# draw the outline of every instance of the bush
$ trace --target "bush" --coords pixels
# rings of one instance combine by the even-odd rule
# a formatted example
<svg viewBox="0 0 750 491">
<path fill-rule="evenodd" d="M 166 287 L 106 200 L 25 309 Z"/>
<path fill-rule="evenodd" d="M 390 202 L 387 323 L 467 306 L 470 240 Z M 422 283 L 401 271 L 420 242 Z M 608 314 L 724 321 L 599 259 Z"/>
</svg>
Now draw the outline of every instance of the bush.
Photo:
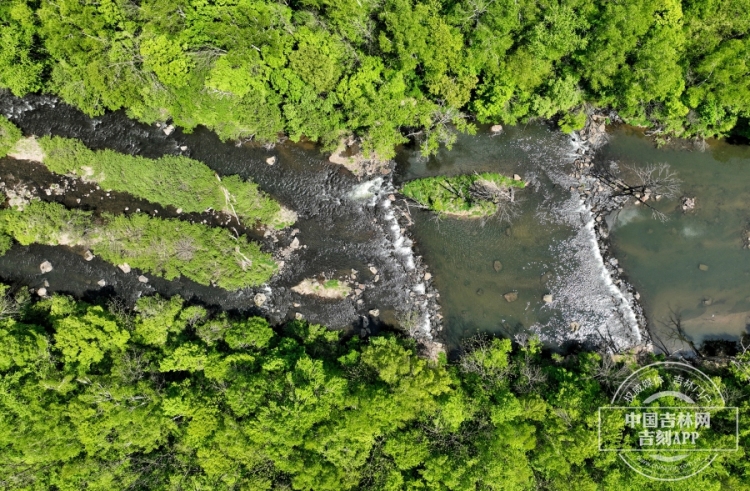
<svg viewBox="0 0 750 491">
<path fill-rule="evenodd" d="M 21 245 L 40 244 L 78 246 L 88 248 L 112 264 L 125 263 L 169 280 L 182 276 L 204 285 L 212 284 L 230 290 L 259 285 L 269 280 L 278 267 L 270 255 L 261 251 L 258 244 L 250 242 L 243 236 L 235 238 L 227 230 L 170 219 L 153 218 L 145 214 L 134 214 L 128 217 L 105 214 L 96 219 L 92 213 L 79 210 L 69 210 L 57 203 L 33 201 L 22 210 L 8 209 L 0 211 L 0 233 L 11 234 Z"/>
<path fill-rule="evenodd" d="M 204 163 L 182 156 L 164 156 L 156 160 L 119 153 L 111 150 L 91 151 L 78 140 L 55 137 L 45 137 L 38 140 L 45 153 L 44 163 L 51 171 L 60 174 L 75 174 L 86 180 L 96 182 L 103 188 L 129 193 L 152 202 L 181 209 L 185 212 L 201 212 L 211 209 L 218 210 L 230 215 L 237 215 L 245 226 L 264 225 L 282 228 L 291 224 L 280 221 L 281 205 L 263 193 L 253 181 L 244 181 L 236 175 L 221 179 Z"/>
<path fill-rule="evenodd" d="M 18 140 L 22 138 L 22 132 L 11 122 L 6 118 L 0 115 L 0 158 L 5 157 L 10 150 L 11 150 Z"/>
<path fill-rule="evenodd" d="M 495 173 L 483 173 L 450 177 L 439 176 L 419 179 L 406 183 L 401 190 L 404 195 L 431 210 L 444 215 L 454 215 L 468 217 L 480 217 L 492 215 L 498 210 L 497 204 L 492 201 L 474 198 L 470 190 L 473 184 L 478 181 L 485 181 L 501 187 L 510 187 L 523 188 L 526 183 Z"/>
</svg>

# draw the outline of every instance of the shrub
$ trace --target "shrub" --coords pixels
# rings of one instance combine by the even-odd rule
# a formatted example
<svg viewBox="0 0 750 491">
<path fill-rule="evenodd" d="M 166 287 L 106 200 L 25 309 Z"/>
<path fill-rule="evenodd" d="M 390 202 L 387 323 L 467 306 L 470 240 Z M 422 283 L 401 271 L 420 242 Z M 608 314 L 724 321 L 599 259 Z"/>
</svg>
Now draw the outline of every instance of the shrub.
<svg viewBox="0 0 750 491">
<path fill-rule="evenodd" d="M 268 281 L 278 267 L 270 255 L 261 251 L 258 244 L 249 242 L 244 236 L 236 238 L 223 229 L 188 223 L 179 220 L 154 218 L 144 214 L 134 214 L 128 217 L 105 214 L 96 219 L 92 213 L 79 210 L 69 210 L 57 203 L 33 201 L 21 211 L 11 208 L 0 211 L 0 233 L 11 234 L 21 245 L 38 244 L 78 246 L 89 248 L 108 262 L 115 264 L 127 263 L 132 266 L 169 280 L 182 276 L 204 285 L 214 284 L 229 290 L 258 285 Z"/>
<path fill-rule="evenodd" d="M 291 224 L 281 219 L 281 206 L 264 193 L 251 181 L 245 181 L 235 175 L 221 179 L 205 164 L 187 157 L 167 155 L 155 160 L 116 152 L 108 149 L 96 151 L 90 150 L 78 140 L 55 137 L 44 137 L 39 141 L 45 153 L 44 164 L 53 172 L 60 174 L 75 174 L 88 181 L 94 181 L 104 188 L 125 192 L 152 202 L 181 209 L 186 212 L 201 212 L 211 209 L 237 216 L 245 226 L 263 225 L 282 228 Z"/>
</svg>

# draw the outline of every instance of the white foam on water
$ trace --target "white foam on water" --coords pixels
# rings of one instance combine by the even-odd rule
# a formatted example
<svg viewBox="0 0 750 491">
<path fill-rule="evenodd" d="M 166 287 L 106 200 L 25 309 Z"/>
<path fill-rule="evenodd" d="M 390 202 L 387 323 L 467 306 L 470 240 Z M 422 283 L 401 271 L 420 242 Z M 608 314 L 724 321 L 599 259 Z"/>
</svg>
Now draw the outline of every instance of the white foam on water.
<svg viewBox="0 0 750 491">
<path fill-rule="evenodd" d="M 361 202 L 370 200 L 378 195 L 382 188 L 384 182 L 382 177 L 378 177 L 372 180 L 363 182 L 354 186 L 347 196 L 350 200 Z"/>
</svg>

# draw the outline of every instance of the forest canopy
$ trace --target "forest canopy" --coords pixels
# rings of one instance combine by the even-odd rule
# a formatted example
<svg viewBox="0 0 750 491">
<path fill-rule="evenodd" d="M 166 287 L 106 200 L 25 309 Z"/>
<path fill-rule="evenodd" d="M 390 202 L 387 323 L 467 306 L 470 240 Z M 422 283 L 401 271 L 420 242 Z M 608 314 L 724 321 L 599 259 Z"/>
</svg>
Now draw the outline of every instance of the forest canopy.
<svg viewBox="0 0 750 491">
<path fill-rule="evenodd" d="M 131 117 L 148 122 L 170 119 L 188 130 L 202 124 L 214 130 L 223 138 L 252 138 L 267 143 L 283 132 L 296 141 L 304 136 L 332 149 L 343 136 L 360 136 L 365 150 L 390 158 L 395 145 L 416 134 L 427 152 L 455 139 L 454 129 L 471 132 L 475 122 L 513 124 L 535 118 L 558 119 L 567 130 L 586 106 L 615 109 L 625 121 L 681 136 L 701 138 L 748 132 L 750 113 L 750 0 L 629 0 L 625 2 L 568 0 L 461 0 L 457 1 L 369 0 L 302 0 L 286 3 L 251 0 L 144 0 L 138 3 L 126 0 L 9 0 L 0 5 L 0 86 L 19 96 L 36 91 L 55 94 L 92 116 L 124 107 Z"/>
<path fill-rule="evenodd" d="M 740 406 L 739 451 L 722 453 L 704 472 L 680 482 L 657 482 L 632 471 L 615 453 L 598 451 L 598 407 L 607 405 L 620 382 L 638 365 L 634 357 L 613 358 L 587 351 L 565 357 L 542 352 L 538 341 L 479 338 L 468 343 L 463 355 L 449 364 L 444 357 L 434 362 L 417 357 L 414 341 L 391 334 L 363 339 L 297 320 L 273 329 L 264 318 L 233 316 L 186 303 L 180 298 L 143 297 L 131 308 L 116 300 L 96 305 L 61 295 L 36 300 L 25 288 L 9 292 L 0 286 L 0 485 L 4 489 L 42 490 L 183 489 L 240 490 L 292 489 L 297 490 L 543 490 L 596 489 L 626 491 L 747 489 L 750 482 L 748 415 L 750 352 L 727 364 L 702 367 L 725 395 L 727 405 Z M 602 435 L 616 434 L 623 421 L 602 421 Z M 640 363 L 654 361 L 649 353 Z"/>
</svg>

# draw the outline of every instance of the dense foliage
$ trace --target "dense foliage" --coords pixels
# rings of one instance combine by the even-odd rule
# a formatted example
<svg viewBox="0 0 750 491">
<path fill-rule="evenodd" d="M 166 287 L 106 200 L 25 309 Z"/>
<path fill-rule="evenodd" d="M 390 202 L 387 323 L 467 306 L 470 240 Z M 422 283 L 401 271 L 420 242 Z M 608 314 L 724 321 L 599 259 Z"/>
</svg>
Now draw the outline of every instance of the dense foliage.
<svg viewBox="0 0 750 491">
<path fill-rule="evenodd" d="M 76 246 L 89 249 L 112 264 L 126 264 L 169 280 L 182 276 L 204 285 L 212 284 L 230 290 L 262 284 L 269 280 L 278 267 L 270 255 L 261 251 L 257 243 L 247 241 L 245 236 L 235 237 L 228 230 L 171 219 L 160 219 L 142 213 L 115 216 L 104 213 L 97 218 L 93 213 L 76 209 L 68 210 L 62 204 L 35 200 L 22 207 L 13 207 L 0 210 L 0 236 L 11 236 L 22 245 L 37 244 Z M 0 239 L 0 248 L 8 239 Z"/>
<path fill-rule="evenodd" d="M 493 199 L 492 192 L 486 193 L 480 197 L 474 192 L 474 185 L 481 184 L 484 189 L 500 191 L 510 188 L 524 188 L 526 183 L 495 173 L 475 173 L 450 177 L 440 176 L 417 179 L 406 183 L 401 190 L 404 195 L 431 210 L 444 215 L 455 215 L 473 218 L 490 216 L 497 212 L 499 203 Z"/>
<path fill-rule="evenodd" d="M 513 350 L 508 340 L 480 340 L 457 363 L 429 362 L 415 356 L 412 343 L 393 336 L 347 339 L 320 326 L 296 321 L 274 330 L 261 318 L 236 319 L 182 303 L 182 299 L 140 298 L 133 312 L 114 302 L 105 308 L 58 296 L 32 303 L 24 289 L 0 302 L 0 485 L 5 489 L 64 490 L 160 489 L 435 490 L 546 490 L 595 489 L 624 491 L 749 489 L 750 481 L 748 406 L 748 355 L 713 373 L 731 403 L 741 406 L 741 450 L 720 455 L 706 471 L 685 481 L 661 483 L 635 474 L 615 454 L 597 451 L 597 408 L 608 403 L 621 371 L 598 354 L 544 357 L 533 340 Z"/>
<path fill-rule="evenodd" d="M 724 135 L 737 125 L 747 131 L 750 112 L 750 0 L 630 0 L 626 2 L 567 0 L 340 0 L 302 0 L 286 3 L 257 0 L 146 0 L 134 3 L 127 0 L 8 0 L 0 6 L 0 85 L 19 95 L 39 90 L 55 94 L 91 115 L 125 107 L 132 117 L 147 121 L 170 119 L 189 129 L 203 123 L 225 138 L 250 137 L 269 142 L 283 131 L 296 141 L 303 135 L 332 147 L 342 136 L 353 133 L 363 137 L 365 148 L 388 158 L 405 134 L 420 128 L 427 151 L 452 138 L 449 122 L 470 131 L 461 112 L 472 112 L 480 122 L 514 123 L 532 118 L 558 118 L 566 130 L 580 125 L 584 103 L 613 107 L 630 123 L 656 126 L 683 135 Z"/>
<path fill-rule="evenodd" d="M 0 116 L 0 158 L 5 157 L 15 144 L 22 136 L 21 131 L 12 123 L 2 116 Z"/>
<path fill-rule="evenodd" d="M 155 160 L 116 152 L 108 149 L 97 151 L 90 150 L 77 140 L 57 137 L 45 137 L 38 140 L 44 152 L 44 163 L 51 171 L 61 174 L 73 174 L 89 181 L 94 181 L 106 189 L 126 192 L 155 203 L 173 206 L 185 212 L 201 212 L 211 209 L 238 217 L 246 226 L 265 225 L 282 228 L 291 224 L 282 222 L 280 205 L 259 190 L 257 185 L 250 181 L 244 181 L 237 175 L 220 178 L 205 164 L 183 156 L 165 156 Z"/>
</svg>

